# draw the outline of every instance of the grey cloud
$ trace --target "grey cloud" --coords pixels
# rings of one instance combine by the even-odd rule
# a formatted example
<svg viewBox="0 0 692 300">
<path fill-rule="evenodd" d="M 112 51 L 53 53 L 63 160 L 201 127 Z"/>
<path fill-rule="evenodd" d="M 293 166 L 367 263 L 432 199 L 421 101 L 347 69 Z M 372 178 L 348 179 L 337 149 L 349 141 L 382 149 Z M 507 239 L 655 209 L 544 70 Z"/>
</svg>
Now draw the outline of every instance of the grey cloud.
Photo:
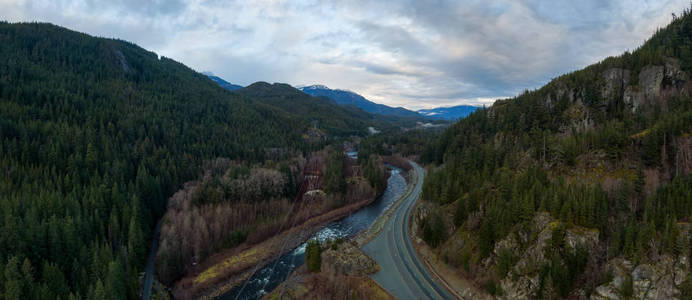
<svg viewBox="0 0 692 300">
<path fill-rule="evenodd" d="M 186 3 L 181 0 L 124 0 L 114 1 L 92 0 L 86 0 L 87 6 L 89 10 L 98 12 L 106 10 L 114 10 L 119 11 L 125 14 L 133 14 L 140 15 L 144 17 L 157 17 L 163 15 L 168 15 L 181 13 L 186 8 Z"/>
<path fill-rule="evenodd" d="M 643 0 L 590 0 L 578 1 L 506 0 L 490 1 L 476 0 L 318 1 L 306 0 L 290 1 L 154 0 L 150 1 L 132 0 L 109 1 L 87 0 L 57 0 L 53 1 L 0 2 L 0 11 L 11 21 L 46 21 L 95 35 L 129 40 L 149 49 L 182 62 L 197 70 L 209 70 L 233 83 L 246 84 L 261 80 L 300 84 L 323 83 L 330 87 L 354 90 L 376 101 L 415 108 L 466 103 L 479 104 L 541 86 L 552 78 L 638 46 L 659 27 L 666 25 L 672 12 L 678 12 L 689 6 L 688 0 L 649 1 Z"/>
<path fill-rule="evenodd" d="M 368 71 L 376 74 L 385 75 L 395 75 L 414 76 L 419 75 L 415 73 L 403 71 L 396 68 L 378 64 L 370 62 L 364 62 L 356 62 L 356 64 L 361 66 Z"/>
</svg>

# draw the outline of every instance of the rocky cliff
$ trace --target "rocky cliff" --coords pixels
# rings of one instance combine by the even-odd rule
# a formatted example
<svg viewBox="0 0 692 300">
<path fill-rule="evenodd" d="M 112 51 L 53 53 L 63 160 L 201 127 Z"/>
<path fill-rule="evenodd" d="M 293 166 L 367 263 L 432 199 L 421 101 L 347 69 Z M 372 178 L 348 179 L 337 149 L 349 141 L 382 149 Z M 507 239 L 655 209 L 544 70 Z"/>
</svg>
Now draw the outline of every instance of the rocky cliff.
<svg viewBox="0 0 692 300">
<path fill-rule="evenodd" d="M 688 253 L 683 253 L 677 256 L 667 254 L 657 255 L 646 263 L 635 264 L 631 261 L 620 257 L 613 258 L 602 264 L 600 273 L 607 275 L 591 283 L 597 284 L 595 288 L 587 286 L 575 290 L 570 295 L 579 298 L 585 298 L 587 294 L 585 289 L 594 288 L 588 294 L 590 299 L 676 299 L 681 297 L 680 287 L 689 275 L 689 260 Z M 515 264 L 500 283 L 503 294 L 497 298 L 504 299 L 525 299 L 542 298 L 546 295 L 541 293 L 541 286 L 546 289 L 546 283 L 541 283 L 541 271 L 536 267 L 551 263 L 550 258 L 545 255 L 551 243 L 554 231 L 563 224 L 546 213 L 539 213 L 533 220 L 531 230 L 524 232 L 520 231 L 507 237 L 496 243 L 492 256 L 484 261 L 486 268 L 496 268 L 503 249 L 509 249 L 518 256 Z M 598 230 L 576 226 L 569 226 L 564 232 L 564 247 L 574 249 L 582 245 L 586 247 L 589 255 L 588 265 L 595 266 L 596 261 L 602 257 Z M 687 224 L 678 224 L 684 237 L 689 238 Z M 582 280 L 589 281 L 598 275 L 584 272 Z M 629 292 L 627 285 L 632 285 Z"/>
<path fill-rule="evenodd" d="M 367 275 L 380 271 L 377 263 L 360 250 L 355 244 L 350 241 L 326 243 L 321 254 L 321 269 L 317 272 L 310 272 L 304 265 L 297 269 L 278 287 L 270 294 L 266 295 L 263 299 L 395 299 Z"/>
<path fill-rule="evenodd" d="M 423 187 L 422 199 L 430 205 L 421 205 L 416 217 L 420 224 L 419 237 L 435 250 L 439 258 L 487 293 L 504 299 L 548 298 L 593 299 L 614 298 L 684 298 L 692 295 L 692 282 L 689 278 L 690 238 L 686 226 L 692 219 L 692 43 L 692 13 L 691 9 L 657 32 L 639 48 L 558 77 L 539 89 L 525 92 L 515 97 L 496 101 L 490 108 L 477 111 L 446 130 L 427 152 L 431 165 Z"/>
</svg>

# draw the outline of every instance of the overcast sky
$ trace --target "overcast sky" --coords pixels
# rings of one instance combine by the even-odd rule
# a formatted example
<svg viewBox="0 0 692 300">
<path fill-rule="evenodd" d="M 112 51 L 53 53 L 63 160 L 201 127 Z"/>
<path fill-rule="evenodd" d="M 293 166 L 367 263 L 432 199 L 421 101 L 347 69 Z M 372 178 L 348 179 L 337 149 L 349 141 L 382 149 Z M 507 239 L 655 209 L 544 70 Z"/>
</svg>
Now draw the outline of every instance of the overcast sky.
<svg viewBox="0 0 692 300">
<path fill-rule="evenodd" d="M 183 63 L 198 71 L 210 71 L 232 83 L 246 85 L 257 81 L 284 82 L 295 86 L 317 84 L 355 91 L 376 102 L 415 109 L 462 104 L 479 105 L 539 87 L 560 74 L 578 69 L 607 57 L 638 47 L 658 28 L 666 25 L 671 19 L 671 13 L 678 13 L 691 4 L 689 0 L 652 1 L 634 0 L 574 0 L 426 1 L 321 1 L 119 0 L 104 1 L 90 0 L 0 0 L 0 19 L 11 21 L 37 21 L 48 22 L 93 35 L 118 38 L 134 42 L 145 48 Z"/>
</svg>

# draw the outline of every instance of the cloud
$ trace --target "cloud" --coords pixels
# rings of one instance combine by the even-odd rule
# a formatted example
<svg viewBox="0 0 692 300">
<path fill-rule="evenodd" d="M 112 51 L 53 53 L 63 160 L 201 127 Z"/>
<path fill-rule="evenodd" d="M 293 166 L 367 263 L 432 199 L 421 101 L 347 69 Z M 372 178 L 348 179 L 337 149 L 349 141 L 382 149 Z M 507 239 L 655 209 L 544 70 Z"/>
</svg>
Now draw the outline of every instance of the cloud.
<svg viewBox="0 0 692 300">
<path fill-rule="evenodd" d="M 197 70 L 209 70 L 231 82 L 246 85 L 256 81 L 283 82 L 295 85 L 322 83 L 331 87 L 353 90 L 375 101 L 414 109 L 457 104 L 481 105 L 543 85 L 552 78 L 639 46 L 658 28 L 666 25 L 672 12 L 679 12 L 689 5 L 687 0 L 650 1 L 606 0 L 567 1 L 513 0 L 486 1 L 421 0 L 373 1 L 261 0 L 251 1 L 189 0 L 131 0 L 111 1 L 89 0 L 0 0 L 0 10 L 8 21 L 46 21 L 97 36 L 121 38 L 182 62 Z"/>
</svg>

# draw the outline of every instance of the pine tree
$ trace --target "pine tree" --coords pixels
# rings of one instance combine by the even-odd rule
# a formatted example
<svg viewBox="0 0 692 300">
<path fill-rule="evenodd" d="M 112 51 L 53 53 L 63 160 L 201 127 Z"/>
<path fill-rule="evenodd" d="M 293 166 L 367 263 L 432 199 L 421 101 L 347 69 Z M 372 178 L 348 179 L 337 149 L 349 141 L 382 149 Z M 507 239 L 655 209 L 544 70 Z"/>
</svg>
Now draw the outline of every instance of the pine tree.
<svg viewBox="0 0 692 300">
<path fill-rule="evenodd" d="M 90 297 L 90 299 L 97 300 L 107 300 L 108 298 L 106 290 L 101 280 L 98 280 L 94 288 L 93 292 L 93 296 Z"/>
<path fill-rule="evenodd" d="M 90 142 L 87 146 L 84 161 L 88 169 L 94 170 L 98 168 L 99 160 L 99 159 L 96 147 L 91 143 Z"/>
<path fill-rule="evenodd" d="M 106 295 L 113 299 L 125 299 L 126 293 L 125 285 L 124 278 L 125 280 L 125 275 L 120 259 L 116 259 L 108 264 L 108 273 L 106 279 L 105 289 Z"/>
<path fill-rule="evenodd" d="M 42 283 L 48 287 L 50 291 L 61 297 L 66 297 L 69 293 L 69 288 L 66 280 L 63 273 L 57 265 L 46 262 L 45 261 L 43 265 L 42 278 Z"/>
<path fill-rule="evenodd" d="M 30 261 L 28 258 L 25 258 L 22 264 L 21 271 L 23 276 L 24 288 L 24 295 L 31 295 L 33 291 L 34 285 L 34 271 Z"/>
<path fill-rule="evenodd" d="M 146 253 L 146 245 L 141 230 L 141 226 L 137 223 L 137 218 L 133 215 L 130 219 L 128 233 L 128 249 L 130 252 L 130 260 L 137 264 L 141 263 Z"/>
<path fill-rule="evenodd" d="M 19 300 L 24 299 L 29 296 L 24 294 L 24 277 L 20 270 L 19 258 L 13 255 L 8 261 L 4 269 L 5 272 L 4 277 L 5 280 L 4 285 L 5 295 L 5 299 L 10 300 Z"/>
<path fill-rule="evenodd" d="M 494 231 L 493 226 L 490 220 L 484 220 L 481 226 L 479 234 L 479 246 L 481 257 L 485 258 L 489 256 L 492 250 L 494 242 Z"/>
<path fill-rule="evenodd" d="M 464 198 L 461 198 L 456 201 L 456 208 L 454 216 L 454 222 L 457 227 L 462 225 L 465 221 L 467 216 L 466 205 Z"/>
<path fill-rule="evenodd" d="M 319 272 L 321 265 L 321 245 L 316 239 L 312 239 L 307 242 L 305 254 L 306 256 L 306 261 L 308 268 L 311 272 Z"/>
<path fill-rule="evenodd" d="M 521 208 L 521 220 L 527 223 L 531 221 L 533 219 L 534 211 L 535 213 L 533 200 L 532 195 L 526 195 L 522 197 Z"/>
<path fill-rule="evenodd" d="M 343 173 L 343 158 L 341 154 L 336 152 L 329 155 L 327 166 L 325 171 L 324 178 L 325 191 L 330 194 L 337 193 L 341 193 L 345 191 L 346 185 L 345 179 Z"/>
</svg>

